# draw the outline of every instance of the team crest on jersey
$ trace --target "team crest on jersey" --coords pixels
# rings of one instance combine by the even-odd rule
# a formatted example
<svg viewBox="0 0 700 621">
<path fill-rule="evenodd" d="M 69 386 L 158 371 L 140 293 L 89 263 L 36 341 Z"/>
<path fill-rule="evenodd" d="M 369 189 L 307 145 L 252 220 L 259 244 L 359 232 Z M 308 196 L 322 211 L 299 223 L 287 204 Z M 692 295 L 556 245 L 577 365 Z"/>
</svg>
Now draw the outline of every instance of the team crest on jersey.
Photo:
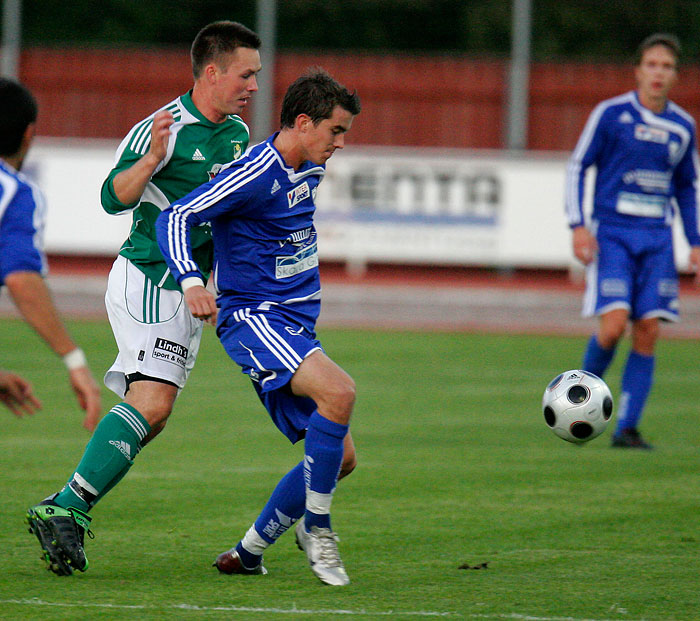
<svg viewBox="0 0 700 621">
<path fill-rule="evenodd" d="M 234 160 L 240 158 L 243 152 L 242 145 L 240 141 L 233 141 L 232 139 L 233 149 L 233 158 Z"/>
<path fill-rule="evenodd" d="M 677 155 L 680 149 L 680 144 L 675 141 L 670 141 L 668 144 L 669 157 L 669 161 L 672 163 L 676 161 Z"/>
<path fill-rule="evenodd" d="M 624 111 L 618 118 L 618 122 L 628 124 L 633 122 L 633 118 L 629 111 Z"/>
<path fill-rule="evenodd" d="M 635 127 L 635 137 L 637 140 L 662 144 L 666 144 L 669 139 L 669 132 L 665 130 L 648 126 L 643 124 L 637 124 Z"/>
<path fill-rule="evenodd" d="M 297 204 L 309 197 L 311 194 L 308 182 L 305 181 L 304 183 L 291 190 L 287 192 L 288 204 L 289 208 L 293 207 Z"/>
<path fill-rule="evenodd" d="M 213 179 L 218 173 L 221 169 L 222 168 L 222 164 L 217 163 L 213 165 L 212 169 L 208 171 L 208 176 L 209 180 Z"/>
</svg>

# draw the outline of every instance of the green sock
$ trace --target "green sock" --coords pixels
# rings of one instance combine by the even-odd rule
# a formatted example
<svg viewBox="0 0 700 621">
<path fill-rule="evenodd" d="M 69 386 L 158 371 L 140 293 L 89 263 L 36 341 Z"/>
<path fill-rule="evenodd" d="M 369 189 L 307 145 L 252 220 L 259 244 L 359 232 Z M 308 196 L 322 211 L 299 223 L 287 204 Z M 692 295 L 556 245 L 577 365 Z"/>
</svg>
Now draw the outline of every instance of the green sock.
<svg viewBox="0 0 700 621">
<path fill-rule="evenodd" d="M 76 471 L 68 483 L 54 499 L 54 503 L 65 508 L 74 507 L 86 512 L 106 493 L 124 477 L 141 447 L 142 441 L 152 428 L 136 409 L 124 402 L 114 406 L 100 422 L 87 446 Z"/>
</svg>

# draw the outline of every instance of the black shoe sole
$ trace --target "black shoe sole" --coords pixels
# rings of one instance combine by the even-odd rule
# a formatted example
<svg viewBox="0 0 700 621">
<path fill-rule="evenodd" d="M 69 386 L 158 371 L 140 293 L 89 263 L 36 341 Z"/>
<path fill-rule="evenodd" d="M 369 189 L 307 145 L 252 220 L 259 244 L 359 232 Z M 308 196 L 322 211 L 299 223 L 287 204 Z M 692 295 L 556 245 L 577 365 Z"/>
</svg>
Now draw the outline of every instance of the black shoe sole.
<svg viewBox="0 0 700 621">
<path fill-rule="evenodd" d="M 43 553 L 40 558 L 45 561 L 48 570 L 59 576 L 69 576 L 73 574 L 73 569 L 60 549 L 56 546 L 56 542 L 50 530 L 43 521 L 30 510 L 29 510 L 26 517 L 26 521 L 29 527 L 29 532 L 36 536 L 42 549 Z"/>
</svg>

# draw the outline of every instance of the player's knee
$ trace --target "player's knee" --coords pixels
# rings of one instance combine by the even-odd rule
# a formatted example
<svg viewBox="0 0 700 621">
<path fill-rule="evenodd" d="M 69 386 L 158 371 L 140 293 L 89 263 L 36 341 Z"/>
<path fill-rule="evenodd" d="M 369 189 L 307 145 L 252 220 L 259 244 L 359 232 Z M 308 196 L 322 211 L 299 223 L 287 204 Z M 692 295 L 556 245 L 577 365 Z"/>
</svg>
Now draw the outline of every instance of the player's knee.
<svg viewBox="0 0 700 621">
<path fill-rule="evenodd" d="M 137 410 L 150 426 L 153 432 L 153 437 L 159 433 L 165 425 L 172 411 L 172 403 L 166 401 L 149 403 L 148 404 L 142 403 L 136 404 L 129 401 L 127 393 L 127 402 Z"/>
<path fill-rule="evenodd" d="M 652 355 L 654 351 L 656 342 L 659 335 L 659 326 L 658 322 L 651 322 L 641 321 L 634 325 L 632 342 L 632 346 L 634 350 L 646 355 Z"/>
<path fill-rule="evenodd" d="M 355 402 L 355 382 L 348 376 L 344 376 L 328 383 L 320 395 L 316 399 L 319 412 L 324 416 L 340 424 L 348 424 L 350 419 Z"/>
<path fill-rule="evenodd" d="M 598 335 L 598 340 L 601 346 L 606 349 L 610 349 L 616 345 L 624 335 L 626 328 L 626 322 L 617 322 L 613 323 L 609 323 L 602 329 Z"/>
<path fill-rule="evenodd" d="M 349 377 L 342 382 L 338 382 L 332 389 L 330 397 L 334 405 L 334 409 L 347 415 L 348 421 L 355 404 L 356 395 L 355 382 Z"/>
</svg>

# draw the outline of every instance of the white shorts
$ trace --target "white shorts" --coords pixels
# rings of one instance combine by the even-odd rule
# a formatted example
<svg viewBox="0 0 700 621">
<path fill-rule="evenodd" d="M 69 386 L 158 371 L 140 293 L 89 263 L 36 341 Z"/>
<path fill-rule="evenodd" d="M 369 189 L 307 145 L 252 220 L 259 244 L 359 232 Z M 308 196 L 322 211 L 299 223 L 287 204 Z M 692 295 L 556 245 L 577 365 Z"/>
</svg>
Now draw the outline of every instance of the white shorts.
<svg viewBox="0 0 700 621">
<path fill-rule="evenodd" d="M 108 316 L 119 351 L 115 362 L 105 375 L 104 384 L 123 399 L 126 389 L 125 375 L 137 373 L 171 382 L 181 388 L 185 385 L 188 376 L 194 365 L 201 340 L 203 322 L 192 315 L 181 292 L 159 288 L 128 260 L 119 254 L 110 271 L 105 299 Z"/>
</svg>

